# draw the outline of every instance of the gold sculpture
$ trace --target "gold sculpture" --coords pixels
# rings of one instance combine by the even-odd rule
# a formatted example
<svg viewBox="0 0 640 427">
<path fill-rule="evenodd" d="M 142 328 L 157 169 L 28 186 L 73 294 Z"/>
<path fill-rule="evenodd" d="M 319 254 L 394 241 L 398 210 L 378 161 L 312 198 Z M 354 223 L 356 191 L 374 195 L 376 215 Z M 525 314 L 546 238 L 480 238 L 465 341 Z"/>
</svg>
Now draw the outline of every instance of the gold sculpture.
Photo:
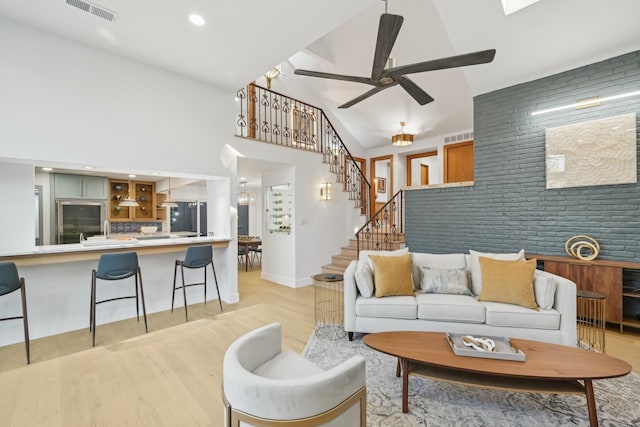
<svg viewBox="0 0 640 427">
<path fill-rule="evenodd" d="M 565 252 L 570 256 L 582 260 L 592 260 L 596 258 L 600 251 L 600 245 L 596 240 L 586 235 L 577 235 L 568 239 L 565 244 Z M 589 251 L 589 253 L 585 255 L 583 254 L 583 250 Z"/>
</svg>

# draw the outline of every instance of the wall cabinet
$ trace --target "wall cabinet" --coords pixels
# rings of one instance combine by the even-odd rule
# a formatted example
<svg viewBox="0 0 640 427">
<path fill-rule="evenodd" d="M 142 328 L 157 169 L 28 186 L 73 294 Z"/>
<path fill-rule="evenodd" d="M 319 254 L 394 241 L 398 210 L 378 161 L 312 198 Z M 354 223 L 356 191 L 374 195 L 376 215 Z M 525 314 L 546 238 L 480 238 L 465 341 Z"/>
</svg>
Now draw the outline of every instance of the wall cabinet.
<svg viewBox="0 0 640 427">
<path fill-rule="evenodd" d="M 156 221 L 156 202 L 155 183 L 149 182 L 118 180 L 109 180 L 109 220 L 118 222 L 127 221 Z M 118 204 L 128 196 L 135 199 L 139 205 L 138 207 L 123 207 Z"/>
<path fill-rule="evenodd" d="M 575 282 L 579 290 L 591 291 L 604 295 L 606 299 L 606 321 L 620 324 L 621 333 L 625 323 L 637 326 L 634 322 L 625 322 L 623 314 L 623 298 L 635 296 L 633 292 L 623 292 L 623 269 L 640 270 L 640 263 L 621 261 L 599 260 L 586 261 L 565 257 L 527 254 L 527 258 L 536 258 L 544 263 L 544 270 L 559 275 Z"/>
<path fill-rule="evenodd" d="M 105 200 L 107 196 L 108 179 L 106 177 L 90 176 L 67 174 L 54 174 L 54 197 L 57 199 L 94 199 Z"/>
</svg>

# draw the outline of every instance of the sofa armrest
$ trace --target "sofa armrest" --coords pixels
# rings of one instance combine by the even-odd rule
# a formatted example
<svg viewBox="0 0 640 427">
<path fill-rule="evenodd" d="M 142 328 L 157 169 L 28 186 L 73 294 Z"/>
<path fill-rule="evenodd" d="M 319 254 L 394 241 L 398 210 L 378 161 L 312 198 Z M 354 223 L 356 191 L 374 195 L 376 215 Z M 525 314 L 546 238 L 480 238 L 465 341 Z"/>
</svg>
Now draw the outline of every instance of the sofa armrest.
<svg viewBox="0 0 640 427">
<path fill-rule="evenodd" d="M 353 260 L 349 265 L 345 271 L 343 276 L 344 282 L 344 327 L 346 332 L 355 332 L 356 320 L 355 306 L 357 297 L 359 293 L 355 280 L 355 275 L 357 264 L 357 260 Z"/>
<path fill-rule="evenodd" d="M 561 314 L 560 327 L 562 334 L 562 344 L 569 346 L 576 346 L 577 341 L 576 328 L 577 324 L 576 313 L 577 300 L 576 299 L 577 286 L 573 281 L 552 273 L 544 271 L 536 270 L 536 273 L 553 279 L 556 284 L 556 288 L 553 308 L 557 310 Z"/>
</svg>

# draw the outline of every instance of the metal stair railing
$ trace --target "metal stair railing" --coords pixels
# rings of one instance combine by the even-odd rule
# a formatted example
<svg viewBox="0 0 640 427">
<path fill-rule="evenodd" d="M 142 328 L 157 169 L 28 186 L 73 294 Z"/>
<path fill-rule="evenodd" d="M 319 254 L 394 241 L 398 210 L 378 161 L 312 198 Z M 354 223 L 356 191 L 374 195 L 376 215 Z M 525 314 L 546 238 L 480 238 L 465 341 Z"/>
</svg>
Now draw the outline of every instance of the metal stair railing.
<svg viewBox="0 0 640 427">
<path fill-rule="evenodd" d="M 405 212 L 404 205 L 404 190 L 399 190 L 390 200 L 373 215 L 369 221 L 365 224 L 355 233 L 357 246 L 357 257 L 359 254 L 360 250 L 374 250 L 378 251 L 394 249 L 394 245 L 404 241 L 404 216 Z"/>
<path fill-rule="evenodd" d="M 349 199 L 355 201 L 355 207 L 360 208 L 363 214 L 368 215 L 371 189 L 370 183 L 336 131 L 334 127 L 322 109 L 255 84 L 251 84 L 238 90 L 237 97 L 239 104 L 239 111 L 236 122 L 236 136 L 323 154 L 323 163 L 329 164 L 329 170 L 336 175 L 336 183 L 343 183 L 343 191 L 348 192 Z"/>
</svg>

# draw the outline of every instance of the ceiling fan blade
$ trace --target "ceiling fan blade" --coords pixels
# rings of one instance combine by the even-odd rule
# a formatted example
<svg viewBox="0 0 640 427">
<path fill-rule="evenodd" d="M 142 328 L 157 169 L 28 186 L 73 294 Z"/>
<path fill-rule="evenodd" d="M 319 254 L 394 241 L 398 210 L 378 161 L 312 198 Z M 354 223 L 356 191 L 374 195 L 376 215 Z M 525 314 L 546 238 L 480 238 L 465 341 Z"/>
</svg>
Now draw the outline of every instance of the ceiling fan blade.
<svg viewBox="0 0 640 427">
<path fill-rule="evenodd" d="M 369 78 L 353 76 L 343 75 L 313 71 L 300 69 L 295 69 L 294 74 L 313 77 L 354 82 L 362 83 L 371 85 L 375 84 Z"/>
<path fill-rule="evenodd" d="M 407 74 L 417 73 L 466 66 L 492 62 L 496 52 L 495 48 L 489 50 L 481 51 L 433 60 L 396 67 L 385 72 L 384 75 L 397 76 Z"/>
<path fill-rule="evenodd" d="M 398 76 L 397 79 L 398 84 L 406 90 L 421 106 L 434 101 L 434 99 L 422 89 L 411 80 L 404 76 Z"/>
<path fill-rule="evenodd" d="M 381 14 L 372 70 L 372 80 L 377 82 L 384 70 L 385 66 L 400 30 L 403 22 L 403 16 L 388 14 Z"/>
<path fill-rule="evenodd" d="M 383 86 L 378 86 L 353 99 L 344 104 L 341 105 L 337 108 L 348 108 L 379 92 L 387 88 L 396 85 L 394 84 Z"/>
</svg>

